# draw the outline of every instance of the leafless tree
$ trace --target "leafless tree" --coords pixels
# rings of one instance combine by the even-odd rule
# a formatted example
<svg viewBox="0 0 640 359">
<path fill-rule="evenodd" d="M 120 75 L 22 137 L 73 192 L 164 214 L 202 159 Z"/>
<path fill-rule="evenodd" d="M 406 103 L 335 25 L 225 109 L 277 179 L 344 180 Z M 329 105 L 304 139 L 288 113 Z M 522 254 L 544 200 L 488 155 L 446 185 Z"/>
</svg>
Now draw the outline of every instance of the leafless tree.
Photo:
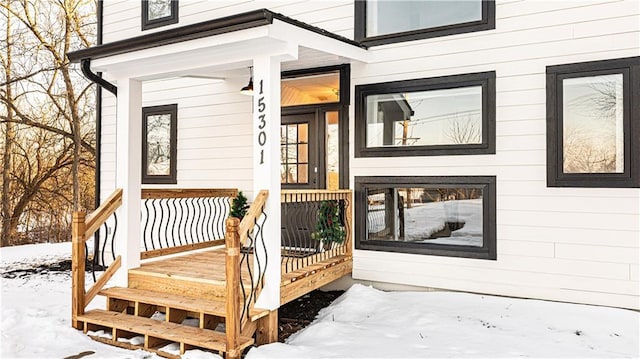
<svg viewBox="0 0 640 359">
<path fill-rule="evenodd" d="M 571 121 L 566 116 L 563 131 L 563 171 L 570 173 L 609 173 L 617 171 L 617 138 L 616 129 L 622 90 L 620 81 L 598 81 L 581 85 L 586 90 L 583 95 L 570 100 L 567 105 L 568 113 L 587 118 L 592 118 L 598 124 L 590 127 L 582 121 Z"/>
<path fill-rule="evenodd" d="M 87 193 L 93 193 L 91 182 L 95 148 L 95 130 L 93 124 L 94 88 L 85 80 L 76 67 L 71 65 L 66 57 L 67 52 L 91 45 L 95 34 L 95 4 L 93 0 L 5 0 L 0 3 L 0 19 L 7 21 L 2 38 L 6 49 L 0 55 L 4 76 L 0 80 L 0 123 L 3 134 L 2 151 L 3 184 L 2 203 L 2 245 L 7 245 L 20 225 L 24 227 L 37 212 L 37 222 L 46 217 L 53 218 L 52 213 L 57 214 L 54 223 L 69 216 L 70 210 L 90 206 L 92 202 L 86 200 Z"/>
<path fill-rule="evenodd" d="M 477 115 L 471 114 L 470 115 L 462 116 L 455 115 L 453 119 L 449 121 L 449 126 L 445 133 L 446 137 L 454 144 L 464 144 L 481 143 L 482 137 L 481 121 Z"/>
</svg>

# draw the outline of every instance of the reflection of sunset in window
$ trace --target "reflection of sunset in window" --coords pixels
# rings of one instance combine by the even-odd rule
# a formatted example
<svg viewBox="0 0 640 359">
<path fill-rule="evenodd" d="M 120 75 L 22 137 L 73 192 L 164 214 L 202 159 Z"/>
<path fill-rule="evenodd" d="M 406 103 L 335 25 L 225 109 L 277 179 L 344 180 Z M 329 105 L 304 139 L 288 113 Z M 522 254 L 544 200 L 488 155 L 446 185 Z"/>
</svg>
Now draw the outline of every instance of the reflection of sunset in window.
<svg viewBox="0 0 640 359">
<path fill-rule="evenodd" d="M 563 80 L 563 172 L 568 173 L 624 173 L 623 82 L 623 74 L 618 74 L 567 79 Z"/>
</svg>

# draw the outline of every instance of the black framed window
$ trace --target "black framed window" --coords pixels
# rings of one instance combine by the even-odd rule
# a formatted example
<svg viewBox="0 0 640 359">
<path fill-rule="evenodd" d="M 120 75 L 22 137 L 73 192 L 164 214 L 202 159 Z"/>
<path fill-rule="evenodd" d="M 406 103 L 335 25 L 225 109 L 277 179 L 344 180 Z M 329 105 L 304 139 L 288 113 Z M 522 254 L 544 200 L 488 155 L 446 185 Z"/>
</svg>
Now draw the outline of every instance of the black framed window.
<svg viewBox="0 0 640 359">
<path fill-rule="evenodd" d="M 355 157 L 394 156 L 415 156 L 477 154 L 495 154 L 495 71 L 487 72 L 356 86 Z"/>
<path fill-rule="evenodd" d="M 142 30 L 146 30 L 161 27 L 166 25 L 178 23 L 178 0 L 142 0 L 141 5 L 142 13 L 141 17 L 142 21 Z"/>
<path fill-rule="evenodd" d="M 640 57 L 551 66 L 547 67 L 547 186 L 552 187 L 640 187 L 640 72 Z"/>
<path fill-rule="evenodd" d="M 280 133 L 281 135 L 281 184 L 309 184 L 309 178 L 310 151 L 309 146 L 309 130 L 310 122 L 303 122 L 301 123 L 289 123 L 281 125 Z"/>
<path fill-rule="evenodd" d="M 419 1 L 371 0 L 355 0 L 355 40 L 370 46 L 437 37 L 470 32 L 495 29 L 495 0 L 423 0 Z"/>
<path fill-rule="evenodd" d="M 496 259 L 496 177 L 490 176 L 407 177 L 379 176 L 381 177 L 355 177 L 356 249 L 385 251 L 485 259 Z"/>
<path fill-rule="evenodd" d="M 177 104 L 146 107 L 142 109 L 142 179 L 142 184 L 177 184 L 177 169 L 176 165 L 177 153 Z"/>
</svg>

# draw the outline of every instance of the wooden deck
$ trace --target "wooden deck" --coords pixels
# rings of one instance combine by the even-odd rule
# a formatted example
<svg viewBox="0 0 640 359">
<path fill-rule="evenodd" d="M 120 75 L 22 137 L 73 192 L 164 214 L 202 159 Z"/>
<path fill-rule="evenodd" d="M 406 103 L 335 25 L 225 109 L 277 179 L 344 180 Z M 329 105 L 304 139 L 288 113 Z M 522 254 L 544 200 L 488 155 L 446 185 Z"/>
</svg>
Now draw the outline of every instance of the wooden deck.
<svg viewBox="0 0 640 359">
<path fill-rule="evenodd" d="M 189 253 L 175 257 L 142 263 L 141 267 L 129 270 L 129 287 L 184 295 L 196 298 L 224 301 L 225 269 L 225 248 L 214 248 L 195 253 Z M 288 264 L 282 264 L 281 295 L 281 304 L 285 304 L 309 292 L 351 273 L 352 267 L 351 257 L 344 255 L 338 255 L 329 259 L 319 260 L 315 258 L 287 258 Z M 246 288 L 250 288 L 250 278 L 247 268 L 243 266 L 241 277 Z M 286 273 L 287 267 L 292 268 L 291 261 L 300 262 L 292 267 L 299 269 Z M 252 268 L 253 257 L 249 256 L 249 263 Z M 315 264 L 306 265 L 307 261 Z"/>
<path fill-rule="evenodd" d="M 229 322 L 228 308 L 229 303 L 225 272 L 226 257 L 224 248 L 214 248 L 196 252 L 191 252 L 170 258 L 159 259 L 143 263 L 140 267 L 129 270 L 129 284 L 127 288 L 115 287 L 103 289 L 99 294 L 108 298 L 106 310 L 95 309 L 78 316 L 78 321 L 83 323 L 85 332 L 100 342 L 132 349 L 145 349 L 169 358 L 178 358 L 162 349 L 166 344 L 179 343 L 181 353 L 191 348 L 198 348 L 223 353 L 228 357 L 238 357 L 243 349 L 257 341 L 259 343 L 270 342 L 275 338 L 265 339 L 259 336 L 267 327 L 275 328 L 277 337 L 277 313 L 251 307 L 242 296 L 236 299 L 237 305 L 249 310 L 247 319 L 241 321 L 242 329 L 231 354 L 227 334 L 219 331 L 218 325 Z M 281 283 L 281 304 L 287 303 L 350 273 L 352 268 L 351 256 L 336 254 L 325 260 L 326 253 L 303 258 L 286 258 L 282 266 L 283 272 Z M 248 269 L 244 266 L 241 277 L 244 288 L 251 288 Z M 102 330 L 110 334 L 110 339 L 91 334 L 97 330 Z M 141 344 L 131 344 L 122 339 L 140 337 Z M 166 319 L 159 321 L 151 318 L 156 311 L 162 313 Z M 197 322 L 195 327 L 183 325 L 186 319 Z M 290 269 L 294 260 L 300 262 L 294 263 L 296 270 L 285 273 L 287 265 Z M 253 264 L 253 257 L 249 254 L 248 263 Z M 259 335 L 254 342 L 253 334 Z M 270 323 L 265 327 L 265 321 Z"/>
<path fill-rule="evenodd" d="M 254 264 L 253 252 L 258 238 L 262 238 L 262 225 L 267 218 L 264 209 L 268 193 L 264 190 L 260 191 L 242 220 L 221 215 L 225 219 L 224 228 L 213 229 L 215 236 L 224 232 L 224 239 L 208 240 L 180 238 L 170 246 L 168 236 L 163 243 L 157 232 L 162 230 L 153 217 L 150 233 L 152 250 L 139 253 L 144 262 L 139 268 L 128 269 L 128 287 L 103 288 L 123 263 L 118 255 L 92 287 L 85 290 L 85 243 L 115 212 L 122 203 L 122 189 L 117 189 L 94 213 L 74 212 L 72 244 L 72 325 L 100 342 L 132 349 L 144 349 L 169 358 L 178 358 L 173 349 L 178 345 L 180 355 L 193 347 L 216 352 L 228 359 L 240 359 L 245 348 L 253 344 L 260 345 L 276 341 L 278 336 L 278 311 L 259 308 L 255 305 L 267 278 L 262 278 L 257 265 L 264 269 L 267 262 Z M 341 241 L 312 243 L 308 239 L 316 226 L 315 222 L 287 223 L 286 240 L 281 242 L 282 253 L 280 287 L 280 305 L 285 304 L 352 272 L 351 210 L 351 191 L 282 192 L 281 201 L 291 208 L 293 203 L 308 203 L 296 206 L 317 212 L 326 201 L 340 202 L 343 207 L 338 207 L 347 234 Z M 161 190 L 147 195 L 154 200 L 164 198 L 193 200 L 202 196 L 202 190 L 182 190 L 178 193 Z M 107 298 L 105 309 L 86 310 L 87 305 L 97 294 Z M 199 217 L 188 222 L 192 225 L 211 222 Z M 228 191 L 211 190 L 205 196 L 211 196 Z M 165 235 L 184 232 L 168 230 L 164 228 Z M 188 233 L 204 235 L 204 228 Z M 271 258 L 270 267 L 275 264 Z"/>
</svg>

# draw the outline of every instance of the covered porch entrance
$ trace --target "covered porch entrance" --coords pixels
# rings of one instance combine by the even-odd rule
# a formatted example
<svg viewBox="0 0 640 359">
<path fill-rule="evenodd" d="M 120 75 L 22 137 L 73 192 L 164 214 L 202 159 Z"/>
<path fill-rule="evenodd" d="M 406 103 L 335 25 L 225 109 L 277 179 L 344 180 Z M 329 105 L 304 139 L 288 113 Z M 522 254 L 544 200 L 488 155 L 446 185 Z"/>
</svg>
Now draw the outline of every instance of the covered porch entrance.
<svg viewBox="0 0 640 359">
<path fill-rule="evenodd" d="M 229 358 L 238 358 L 245 347 L 256 343 L 267 343 L 277 339 L 277 310 L 280 305 L 351 272 L 352 224 L 351 192 L 347 189 L 348 178 L 345 162 L 323 159 L 327 139 L 318 135 L 323 131 L 343 133 L 328 126 L 346 126 L 346 103 L 314 105 L 315 119 L 307 118 L 307 132 L 312 124 L 318 128 L 321 116 L 324 125 L 314 137 L 325 147 L 289 136 L 294 126 L 298 137 L 301 121 L 294 118 L 299 113 L 280 111 L 282 74 L 308 68 L 337 67 L 355 61 L 366 61 L 368 52 L 354 43 L 265 10 L 260 10 L 103 45 L 69 54 L 71 61 L 81 61 L 88 72 L 101 72 L 117 87 L 116 114 L 115 192 L 95 211 L 87 216 L 82 212 L 74 213 L 73 250 L 73 326 L 108 344 L 147 349 L 169 357 L 193 348 L 217 351 Z M 215 183 L 228 183 L 215 176 L 206 178 L 207 187 L 189 188 L 179 185 L 191 181 L 178 167 L 176 185 L 142 186 L 141 125 L 146 92 L 142 88 L 156 81 L 186 78 L 205 78 L 222 83 L 252 66 L 254 92 L 249 111 L 243 112 L 243 102 L 233 94 L 225 94 L 230 102 L 237 101 L 240 113 L 211 113 L 200 131 L 216 131 L 217 120 L 229 122 L 228 117 L 250 124 L 252 143 L 245 154 L 228 150 L 210 156 L 212 163 L 228 164 L 250 157 L 252 174 L 240 179 L 244 185 L 216 189 Z M 249 194 L 251 205 L 243 219 L 228 218 L 232 200 L 240 189 Z M 92 286 L 85 286 L 86 259 L 103 273 Z M 84 311 L 96 294 L 108 298 L 105 310 Z M 177 159 L 182 151 L 189 144 L 178 140 Z M 85 245 L 100 238 L 92 253 Z M 338 159 L 348 151 L 338 146 Z M 179 95 L 188 97 L 191 89 L 185 88 Z M 223 166 L 207 173 L 224 173 Z M 296 158 L 291 158 L 289 148 L 295 148 Z M 338 183 L 332 190 L 325 189 L 331 182 Z M 296 105 L 295 112 L 310 108 Z M 100 237 L 93 235 L 103 227 Z"/>
</svg>

